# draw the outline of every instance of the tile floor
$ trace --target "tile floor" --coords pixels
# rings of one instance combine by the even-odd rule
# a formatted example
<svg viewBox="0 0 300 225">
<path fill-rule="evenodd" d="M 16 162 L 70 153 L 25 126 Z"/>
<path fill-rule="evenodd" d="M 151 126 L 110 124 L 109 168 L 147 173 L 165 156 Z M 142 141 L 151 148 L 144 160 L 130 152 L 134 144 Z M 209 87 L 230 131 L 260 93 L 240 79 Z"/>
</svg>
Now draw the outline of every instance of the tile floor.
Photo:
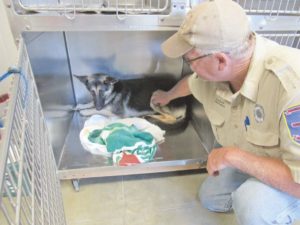
<svg viewBox="0 0 300 225">
<path fill-rule="evenodd" d="M 67 225 L 237 225 L 233 213 L 226 214 L 209 212 L 201 206 L 197 197 L 198 187 L 207 175 L 204 173 L 199 174 L 199 171 L 188 172 L 174 172 L 170 173 L 112 177 L 102 178 L 94 178 L 80 180 L 80 191 L 76 192 L 73 188 L 71 181 L 67 180 L 61 182 Z M 298 221 L 295 225 L 300 225 Z"/>
<path fill-rule="evenodd" d="M 236 225 L 235 219 L 233 214 L 228 214 L 212 213 L 202 208 L 198 200 L 197 195 L 198 188 L 206 174 L 199 175 L 199 171 L 193 172 L 176 172 L 164 174 L 155 174 L 101 178 L 97 178 L 80 180 L 80 191 L 76 193 L 70 181 L 62 181 L 62 190 L 64 202 L 67 225 L 172 225 Z"/>
</svg>

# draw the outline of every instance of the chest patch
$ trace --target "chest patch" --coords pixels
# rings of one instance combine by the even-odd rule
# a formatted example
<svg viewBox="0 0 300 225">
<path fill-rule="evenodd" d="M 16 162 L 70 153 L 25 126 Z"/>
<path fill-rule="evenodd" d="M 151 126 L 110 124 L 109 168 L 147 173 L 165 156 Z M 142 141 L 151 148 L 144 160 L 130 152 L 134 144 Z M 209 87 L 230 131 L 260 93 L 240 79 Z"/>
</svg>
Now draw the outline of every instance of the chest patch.
<svg viewBox="0 0 300 225">
<path fill-rule="evenodd" d="M 298 143 L 296 144 L 300 144 L 300 105 L 298 105 L 290 108 L 284 111 L 284 116 L 287 126 L 289 130 L 290 137 L 292 141 Z"/>
<path fill-rule="evenodd" d="M 257 123 L 262 123 L 264 120 L 265 115 L 264 110 L 264 108 L 260 105 L 256 104 L 258 105 L 255 105 L 254 112 L 254 116 Z"/>
</svg>

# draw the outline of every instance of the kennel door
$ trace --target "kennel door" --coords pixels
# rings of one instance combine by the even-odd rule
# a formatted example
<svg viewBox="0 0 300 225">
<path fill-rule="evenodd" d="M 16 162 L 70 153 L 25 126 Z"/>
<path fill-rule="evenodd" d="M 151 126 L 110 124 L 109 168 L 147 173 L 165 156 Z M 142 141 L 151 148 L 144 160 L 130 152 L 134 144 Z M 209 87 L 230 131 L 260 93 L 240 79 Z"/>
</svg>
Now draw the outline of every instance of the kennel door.
<svg viewBox="0 0 300 225">
<path fill-rule="evenodd" d="M 56 166 L 50 141 L 33 75 L 25 46 L 21 42 L 20 47 L 19 68 L 11 71 L 1 78 L 0 85 L 0 116 L 1 120 L 0 137 L 0 224 L 4 225 L 11 224 L 37 225 L 44 224 L 51 225 L 66 224 L 65 219 L 60 184 L 56 174 Z"/>
</svg>

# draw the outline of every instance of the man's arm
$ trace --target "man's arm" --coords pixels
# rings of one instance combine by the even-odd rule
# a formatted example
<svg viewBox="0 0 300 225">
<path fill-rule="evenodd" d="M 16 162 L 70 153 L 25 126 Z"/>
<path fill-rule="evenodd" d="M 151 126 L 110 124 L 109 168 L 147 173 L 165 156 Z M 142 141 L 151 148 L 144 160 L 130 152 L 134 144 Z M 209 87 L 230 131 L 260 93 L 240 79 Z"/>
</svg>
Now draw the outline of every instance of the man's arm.
<svg viewBox="0 0 300 225">
<path fill-rule="evenodd" d="M 177 98 L 186 96 L 191 94 L 191 92 L 189 88 L 188 81 L 189 76 L 186 76 L 178 82 L 173 88 L 168 91 L 157 90 L 152 94 L 151 101 L 154 105 L 162 105 L 160 106 L 166 105 L 171 101 Z"/>
<path fill-rule="evenodd" d="M 296 197 L 300 198 L 300 184 L 294 181 L 290 170 L 288 166 L 280 159 L 274 159 L 276 158 L 258 156 L 252 153 L 244 151 L 238 148 L 234 147 L 226 147 L 224 148 L 214 149 L 210 154 L 208 159 L 207 166 L 208 173 L 211 175 L 217 174 L 219 170 L 228 167 L 232 167 L 241 170 L 241 171 L 250 175 L 271 186 Z"/>
</svg>

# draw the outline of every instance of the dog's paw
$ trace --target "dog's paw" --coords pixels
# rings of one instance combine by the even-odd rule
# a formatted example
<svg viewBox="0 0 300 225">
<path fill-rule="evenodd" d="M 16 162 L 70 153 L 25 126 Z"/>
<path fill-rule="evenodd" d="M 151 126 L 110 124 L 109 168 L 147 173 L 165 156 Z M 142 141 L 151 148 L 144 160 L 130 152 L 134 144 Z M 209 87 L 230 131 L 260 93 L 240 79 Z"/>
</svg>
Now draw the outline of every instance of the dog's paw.
<svg viewBox="0 0 300 225">
<path fill-rule="evenodd" d="M 85 117 L 90 116 L 97 114 L 99 114 L 97 110 L 94 108 L 86 108 L 88 109 L 84 109 L 78 110 L 80 115 L 83 116 L 87 116 Z"/>
</svg>

